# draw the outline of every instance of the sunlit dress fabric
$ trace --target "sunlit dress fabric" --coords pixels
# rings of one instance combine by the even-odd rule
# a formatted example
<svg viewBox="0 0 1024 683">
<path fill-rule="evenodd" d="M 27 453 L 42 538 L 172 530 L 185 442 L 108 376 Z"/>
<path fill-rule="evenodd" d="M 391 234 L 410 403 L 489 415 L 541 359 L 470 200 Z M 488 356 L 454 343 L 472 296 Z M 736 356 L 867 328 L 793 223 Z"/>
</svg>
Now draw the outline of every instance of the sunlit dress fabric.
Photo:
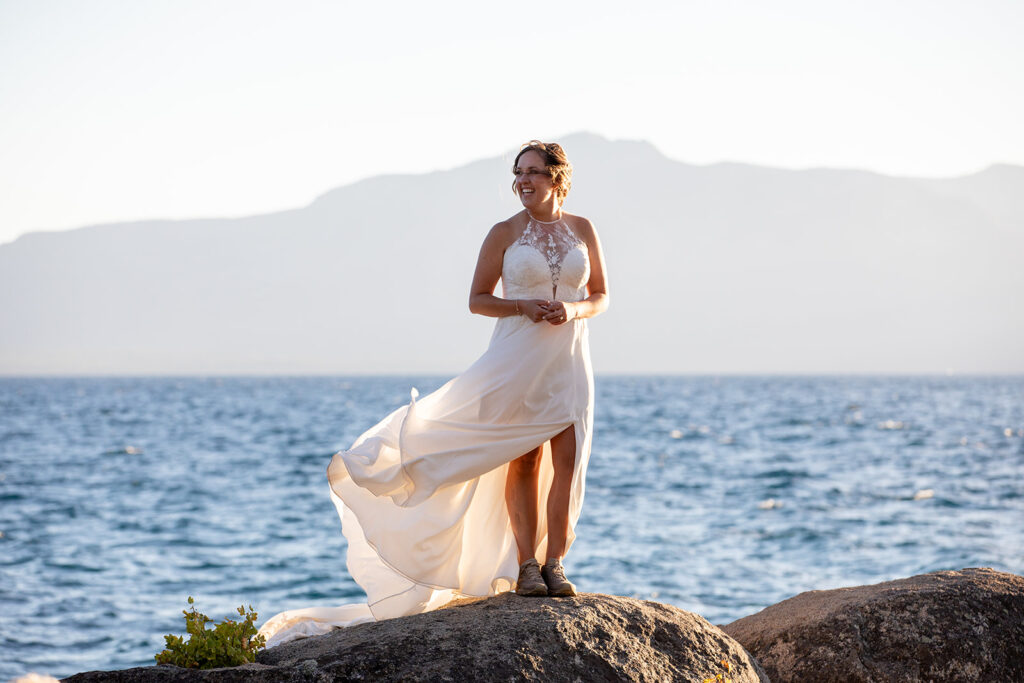
<svg viewBox="0 0 1024 683">
<path fill-rule="evenodd" d="M 509 462 L 544 443 L 540 482 L 537 559 L 546 560 L 546 500 L 552 477 L 548 440 L 570 426 L 575 429 L 576 453 L 570 498 L 567 549 L 571 546 L 582 505 L 593 421 L 593 382 L 586 320 L 578 319 L 559 325 L 532 322 L 524 316 L 499 317 L 486 352 L 464 372 L 427 396 L 419 397 L 413 388 L 411 400 L 360 436 L 350 448 L 334 455 L 327 471 L 331 498 L 337 508 L 348 545 L 347 568 L 367 595 L 367 603 L 291 610 L 274 616 L 260 628 L 270 646 L 356 624 L 431 611 L 458 597 L 489 596 L 514 588 L 519 564 L 504 493 Z M 587 248 L 562 219 L 548 224 L 530 219 L 521 237 L 504 251 L 501 281 L 505 299 L 583 300 L 591 269 Z"/>
</svg>

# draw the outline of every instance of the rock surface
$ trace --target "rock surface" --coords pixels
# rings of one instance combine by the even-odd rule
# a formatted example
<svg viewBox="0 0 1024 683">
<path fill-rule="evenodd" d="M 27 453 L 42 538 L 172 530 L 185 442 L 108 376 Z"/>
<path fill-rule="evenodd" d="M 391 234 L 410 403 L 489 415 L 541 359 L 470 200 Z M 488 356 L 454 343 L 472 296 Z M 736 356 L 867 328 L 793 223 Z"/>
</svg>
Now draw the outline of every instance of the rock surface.
<svg viewBox="0 0 1024 683">
<path fill-rule="evenodd" d="M 874 585 L 803 593 L 722 627 L 758 659 L 774 683 L 794 681 L 892 682 L 931 681 L 1024 681 L 1024 577 L 975 567 L 958 571 L 942 571 Z"/>
<path fill-rule="evenodd" d="M 659 603 L 605 595 L 583 594 L 574 598 L 524 598 L 508 593 L 487 599 L 464 600 L 434 612 L 338 630 L 322 636 L 295 641 L 259 653 L 257 664 L 234 668 L 194 671 L 165 666 L 76 674 L 65 681 L 288 681 L 394 680 L 413 681 L 510 680 L 573 681 L 699 681 L 725 671 L 718 664 L 723 658 L 730 663 L 729 677 L 736 683 L 768 681 L 762 670 L 734 640 L 697 615 Z"/>
</svg>

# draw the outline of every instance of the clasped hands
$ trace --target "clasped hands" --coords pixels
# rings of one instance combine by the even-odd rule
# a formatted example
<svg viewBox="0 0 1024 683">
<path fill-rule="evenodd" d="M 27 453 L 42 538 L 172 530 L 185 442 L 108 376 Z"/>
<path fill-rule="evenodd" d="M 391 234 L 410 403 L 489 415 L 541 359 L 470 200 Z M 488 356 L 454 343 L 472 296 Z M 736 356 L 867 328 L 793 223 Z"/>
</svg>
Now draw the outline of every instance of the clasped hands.
<svg viewBox="0 0 1024 683">
<path fill-rule="evenodd" d="M 520 313 L 534 322 L 546 321 L 553 325 L 561 325 L 574 317 L 575 310 L 569 302 L 525 299 L 518 301 Z"/>
</svg>

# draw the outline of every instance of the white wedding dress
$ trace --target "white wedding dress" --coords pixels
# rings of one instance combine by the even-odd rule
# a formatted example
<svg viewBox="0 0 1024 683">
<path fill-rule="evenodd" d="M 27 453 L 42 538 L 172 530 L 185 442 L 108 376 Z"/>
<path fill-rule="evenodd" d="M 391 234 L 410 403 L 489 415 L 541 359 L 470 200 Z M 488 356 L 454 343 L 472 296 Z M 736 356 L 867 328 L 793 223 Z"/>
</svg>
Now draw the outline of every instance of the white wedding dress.
<svg viewBox="0 0 1024 683">
<path fill-rule="evenodd" d="M 488 349 L 470 368 L 434 392 L 420 399 L 413 388 L 412 400 L 358 438 L 351 448 L 335 454 L 327 470 L 331 497 L 338 510 L 348 545 L 347 569 L 367 594 L 367 604 L 289 610 L 273 617 L 260 628 L 269 646 L 351 625 L 430 611 L 458 597 L 487 596 L 514 589 L 519 565 L 504 494 L 508 463 L 571 426 L 575 429 L 576 453 L 570 500 L 567 549 L 571 546 L 583 499 L 585 474 L 590 452 L 593 411 L 593 383 L 586 321 L 579 318 L 559 326 L 515 316 L 498 318 Z M 591 268 L 587 248 L 563 220 L 547 223 L 530 220 L 521 237 L 505 251 L 501 279 L 504 298 L 578 301 L 584 298 Z M 538 561 L 546 560 L 546 500 L 552 477 L 549 447 L 545 445 L 540 477 Z"/>
</svg>

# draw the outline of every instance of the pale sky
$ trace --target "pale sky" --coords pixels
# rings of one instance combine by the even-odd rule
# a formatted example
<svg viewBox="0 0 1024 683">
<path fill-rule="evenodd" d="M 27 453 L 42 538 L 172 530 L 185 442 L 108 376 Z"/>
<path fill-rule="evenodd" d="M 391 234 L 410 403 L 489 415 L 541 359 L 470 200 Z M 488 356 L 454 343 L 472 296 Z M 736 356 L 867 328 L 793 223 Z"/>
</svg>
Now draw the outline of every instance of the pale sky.
<svg viewBox="0 0 1024 683">
<path fill-rule="evenodd" d="M 343 2 L 231 0 L 0 0 L 0 244 L 22 233 L 122 220 L 246 215 L 302 206 L 324 191 L 370 175 L 439 170 L 507 152 L 530 138 L 553 139 L 577 131 L 651 142 L 673 159 L 698 164 L 735 161 L 790 168 L 851 166 L 894 175 L 953 176 L 975 172 L 997 161 L 1024 165 L 1024 5 L 1020 0 L 863 0 L 746 0 L 512 3 L 450 2 Z"/>
</svg>

